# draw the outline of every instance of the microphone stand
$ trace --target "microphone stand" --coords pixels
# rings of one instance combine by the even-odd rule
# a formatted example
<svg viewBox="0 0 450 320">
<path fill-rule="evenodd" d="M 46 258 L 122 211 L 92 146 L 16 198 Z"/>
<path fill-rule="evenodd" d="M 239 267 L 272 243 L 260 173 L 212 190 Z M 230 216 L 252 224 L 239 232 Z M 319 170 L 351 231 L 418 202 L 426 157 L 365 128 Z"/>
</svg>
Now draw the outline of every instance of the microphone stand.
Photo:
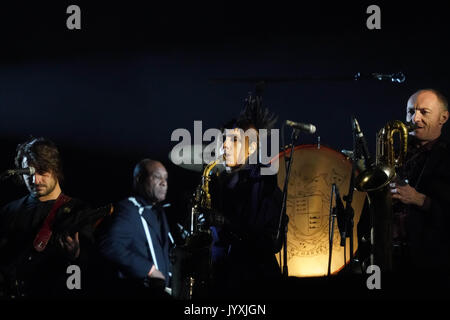
<svg viewBox="0 0 450 320">
<path fill-rule="evenodd" d="M 334 232 L 334 224 L 336 217 L 338 222 L 338 226 L 340 233 L 341 241 L 340 245 L 343 246 L 345 251 L 347 225 L 344 206 L 342 201 L 340 197 L 339 189 L 334 182 L 332 185 L 332 195 L 330 198 L 330 215 L 331 221 L 329 221 L 329 225 L 331 226 L 331 230 L 329 230 L 329 251 L 328 274 L 329 277 L 330 273 L 332 254 L 333 242 Z M 331 209 L 333 198 L 333 194 L 335 197 L 335 207 Z M 345 260 L 345 254 L 344 256 L 344 262 Z"/>
<path fill-rule="evenodd" d="M 286 220 L 284 218 L 286 214 L 286 205 L 287 199 L 288 183 L 290 175 L 292 165 L 293 155 L 295 143 L 299 136 L 299 130 L 294 128 L 292 132 L 291 139 L 292 141 L 290 147 L 290 154 L 288 159 L 285 151 L 285 165 L 287 162 L 286 169 L 286 175 L 283 188 L 282 195 L 282 205 L 280 213 L 278 230 L 276 240 L 277 238 L 277 243 L 281 233 L 282 221 Z M 284 235 L 283 244 L 283 262 L 282 275 L 287 278 L 288 277 L 287 256 L 287 232 L 288 230 L 287 223 L 283 230 Z M 283 147 L 284 151 L 288 148 Z"/>
<path fill-rule="evenodd" d="M 334 228 L 335 220 L 337 216 L 336 213 L 337 207 L 332 207 L 333 197 L 335 193 L 335 190 L 336 186 L 333 182 L 330 198 L 330 204 L 329 225 L 329 255 L 328 264 L 327 277 L 329 277 L 331 272 L 332 252 L 333 248 Z"/>
<path fill-rule="evenodd" d="M 345 258 L 346 252 L 346 238 L 349 237 L 350 239 L 350 260 L 348 266 L 345 259 L 344 259 L 344 263 L 347 267 L 350 272 L 353 266 L 353 252 L 354 244 L 353 240 L 354 218 L 354 210 L 351 204 L 352 204 L 354 189 L 355 182 L 356 162 L 359 157 L 359 149 L 357 143 L 356 133 L 356 129 L 353 125 L 353 149 L 354 155 L 352 163 L 352 168 L 349 186 L 349 190 L 347 195 L 343 197 L 346 204 L 344 212 L 344 220 L 345 228 L 344 226 L 345 237 L 341 241 L 341 246 L 344 246 L 344 256 Z"/>
</svg>

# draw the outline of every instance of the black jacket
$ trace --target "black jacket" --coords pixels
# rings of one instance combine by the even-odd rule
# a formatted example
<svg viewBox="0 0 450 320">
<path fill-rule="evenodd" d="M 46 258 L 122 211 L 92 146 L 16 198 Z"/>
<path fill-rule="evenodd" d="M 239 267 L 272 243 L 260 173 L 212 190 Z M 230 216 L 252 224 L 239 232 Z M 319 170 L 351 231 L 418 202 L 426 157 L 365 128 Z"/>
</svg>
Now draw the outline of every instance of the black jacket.
<svg viewBox="0 0 450 320">
<path fill-rule="evenodd" d="M 158 268 L 163 274 L 166 280 L 166 286 L 168 286 L 172 267 L 169 258 L 170 239 L 169 238 L 169 229 L 164 209 L 158 206 L 146 207 L 143 212 L 143 216 L 148 226 L 153 251 L 157 261 L 154 261 L 145 233 L 138 207 L 128 199 L 124 199 L 115 205 L 114 213 L 105 234 L 100 237 L 101 239 L 99 244 L 101 252 L 106 258 L 114 264 L 117 269 L 119 277 L 133 281 L 139 281 L 143 284 L 153 264 L 157 264 Z M 140 197 L 133 198 L 143 207 L 149 204 Z"/>
<path fill-rule="evenodd" d="M 245 165 L 243 168 L 231 173 L 223 172 L 219 177 L 219 189 L 213 197 L 216 201 L 216 206 L 223 214 L 228 222 L 223 227 L 212 227 L 213 241 L 213 260 L 215 267 L 217 282 L 233 293 L 234 289 L 274 280 L 280 276 L 280 269 L 276 260 L 275 254 L 281 249 L 282 237 L 276 241 L 282 200 L 281 191 L 277 186 L 277 175 L 261 175 L 259 165 Z"/>
<path fill-rule="evenodd" d="M 52 226 L 52 235 L 47 246 L 43 252 L 37 252 L 33 246 L 34 239 L 56 200 L 42 202 L 32 195 L 28 195 L 22 198 L 12 202 L 3 207 L 0 212 L 0 280 L 3 291 L 7 291 L 7 295 L 17 295 L 16 290 L 27 297 L 34 298 L 61 297 L 73 295 L 74 291 L 70 292 L 66 287 L 67 273 L 67 267 L 72 264 L 80 266 L 82 274 L 87 265 L 88 257 L 93 240 L 93 225 L 95 221 L 105 214 L 107 210 L 99 211 L 93 211 L 82 201 L 73 199 L 61 206 L 56 213 L 54 222 Z M 79 231 L 80 247 L 80 257 L 74 261 L 69 260 L 59 244 L 59 240 L 67 236 L 73 237 Z"/>
<path fill-rule="evenodd" d="M 405 227 L 409 258 L 409 268 L 441 272 L 448 272 L 450 265 L 450 182 L 450 148 L 449 143 L 440 138 L 429 147 L 411 148 L 407 158 L 406 170 L 409 180 L 409 184 L 419 192 L 427 196 L 424 206 L 420 207 L 413 205 L 408 205 Z"/>
</svg>

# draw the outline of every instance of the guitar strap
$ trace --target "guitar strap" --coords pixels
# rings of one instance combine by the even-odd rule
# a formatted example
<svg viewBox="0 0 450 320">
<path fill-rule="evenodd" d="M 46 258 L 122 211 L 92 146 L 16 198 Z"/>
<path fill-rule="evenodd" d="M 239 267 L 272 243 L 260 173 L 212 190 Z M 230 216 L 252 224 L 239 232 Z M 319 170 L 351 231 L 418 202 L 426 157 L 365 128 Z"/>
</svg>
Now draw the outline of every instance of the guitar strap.
<svg viewBox="0 0 450 320">
<path fill-rule="evenodd" d="M 37 234 L 34 240 L 33 245 L 36 251 L 41 252 L 45 249 L 51 237 L 52 233 L 52 227 L 55 216 L 58 209 L 64 204 L 70 201 L 71 199 L 70 197 L 65 195 L 61 193 L 56 200 L 51 209 L 42 226 L 40 230 Z"/>
</svg>

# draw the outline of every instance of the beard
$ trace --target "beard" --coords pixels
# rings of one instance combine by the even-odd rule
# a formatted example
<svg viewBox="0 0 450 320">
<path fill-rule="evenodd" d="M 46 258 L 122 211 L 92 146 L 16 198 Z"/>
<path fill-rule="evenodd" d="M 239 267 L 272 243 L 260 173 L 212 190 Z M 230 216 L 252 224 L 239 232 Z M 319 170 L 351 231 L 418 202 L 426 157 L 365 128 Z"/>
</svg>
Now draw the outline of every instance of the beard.
<svg viewBox="0 0 450 320">
<path fill-rule="evenodd" d="M 33 186 L 33 188 L 32 193 L 37 196 L 39 197 L 43 197 L 48 195 L 53 192 L 56 186 L 56 181 L 51 182 L 53 183 L 47 184 L 41 184 Z"/>
</svg>

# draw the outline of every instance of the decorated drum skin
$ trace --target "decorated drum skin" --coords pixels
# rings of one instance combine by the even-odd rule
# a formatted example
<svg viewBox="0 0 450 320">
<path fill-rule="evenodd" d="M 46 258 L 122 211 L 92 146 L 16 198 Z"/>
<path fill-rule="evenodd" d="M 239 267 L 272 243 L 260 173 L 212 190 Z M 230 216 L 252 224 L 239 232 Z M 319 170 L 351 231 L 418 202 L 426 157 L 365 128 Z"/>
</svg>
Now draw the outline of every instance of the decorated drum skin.
<svg viewBox="0 0 450 320">
<path fill-rule="evenodd" d="M 348 194 L 352 167 L 352 162 L 343 154 L 325 146 L 311 145 L 299 145 L 294 148 L 294 154 L 289 181 L 286 212 L 289 217 L 287 240 L 287 263 L 289 276 L 304 277 L 315 277 L 326 276 L 328 272 L 329 252 L 330 212 L 330 203 L 333 183 L 337 186 L 341 198 L 345 206 L 344 196 Z M 335 275 L 345 266 L 344 259 L 344 248 L 341 244 L 341 237 L 339 232 L 337 218 L 334 222 L 333 247 L 330 272 Z M 353 248 L 354 254 L 358 247 L 357 227 L 361 214 L 366 194 L 355 190 L 353 194 L 352 206 L 354 210 Z M 282 191 L 286 174 L 284 152 L 278 155 L 273 161 L 279 160 L 278 184 Z M 350 260 L 350 238 L 347 236 L 345 259 L 348 264 Z M 332 208 L 336 204 L 333 195 Z M 282 255 L 276 255 L 279 263 Z"/>
</svg>

